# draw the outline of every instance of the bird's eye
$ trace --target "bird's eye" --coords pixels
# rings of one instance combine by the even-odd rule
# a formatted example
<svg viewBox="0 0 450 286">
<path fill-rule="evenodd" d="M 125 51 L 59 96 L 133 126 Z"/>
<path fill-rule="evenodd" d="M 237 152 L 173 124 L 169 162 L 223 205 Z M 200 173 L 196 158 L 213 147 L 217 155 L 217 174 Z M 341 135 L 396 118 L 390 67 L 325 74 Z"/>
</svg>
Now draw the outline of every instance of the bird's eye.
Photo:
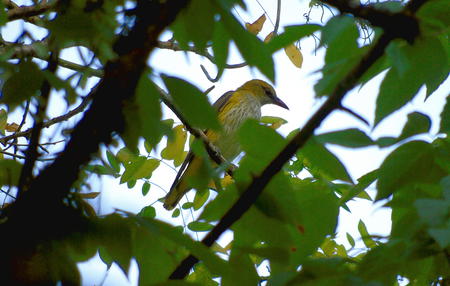
<svg viewBox="0 0 450 286">
<path fill-rule="evenodd" d="M 274 95 L 270 89 L 265 87 L 263 87 L 264 91 L 267 97 L 268 96 L 269 98 L 273 98 L 274 96 Z"/>
</svg>

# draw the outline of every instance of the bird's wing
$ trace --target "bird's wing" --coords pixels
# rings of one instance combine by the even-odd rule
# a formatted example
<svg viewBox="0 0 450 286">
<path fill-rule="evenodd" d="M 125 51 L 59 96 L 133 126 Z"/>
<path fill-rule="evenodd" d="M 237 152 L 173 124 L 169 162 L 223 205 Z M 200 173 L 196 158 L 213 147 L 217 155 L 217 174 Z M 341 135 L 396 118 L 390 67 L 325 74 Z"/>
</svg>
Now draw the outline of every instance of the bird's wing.
<svg viewBox="0 0 450 286">
<path fill-rule="evenodd" d="M 170 190 L 174 189 L 179 182 L 180 179 L 186 169 L 191 161 L 192 161 L 194 157 L 194 153 L 191 151 L 189 151 L 179 170 L 176 176 L 170 189 Z"/>
<path fill-rule="evenodd" d="M 195 156 L 193 152 L 189 151 L 178 172 L 170 189 L 172 190 L 172 189 L 176 187 L 179 182 L 181 177 L 190 163 L 191 163 Z M 214 108 L 219 112 L 225 107 L 230 98 L 234 92 L 235 91 L 229 91 L 225 93 L 218 99 L 216 101 L 213 105 Z M 203 130 L 203 131 L 211 141 L 215 141 L 210 139 L 213 139 L 216 135 L 216 133 L 212 132 L 208 132 L 208 130 Z"/>
<path fill-rule="evenodd" d="M 233 95 L 234 91 L 229 91 L 225 93 L 218 99 L 216 101 L 213 105 L 214 108 L 220 113 L 220 112 L 224 107 L 229 100 L 232 95 Z"/>
</svg>

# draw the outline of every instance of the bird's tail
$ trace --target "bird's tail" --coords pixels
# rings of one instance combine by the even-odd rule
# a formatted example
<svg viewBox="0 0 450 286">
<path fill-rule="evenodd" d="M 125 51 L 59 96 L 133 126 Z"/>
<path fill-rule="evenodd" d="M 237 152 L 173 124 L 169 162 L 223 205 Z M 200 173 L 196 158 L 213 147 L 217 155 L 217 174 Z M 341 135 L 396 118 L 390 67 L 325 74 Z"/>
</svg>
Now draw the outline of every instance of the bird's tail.
<svg viewBox="0 0 450 286">
<path fill-rule="evenodd" d="M 164 199 L 164 203 L 163 205 L 166 210 L 170 210 L 174 209 L 183 196 L 188 190 L 182 175 L 182 179 L 172 186 L 169 192 Z"/>
</svg>

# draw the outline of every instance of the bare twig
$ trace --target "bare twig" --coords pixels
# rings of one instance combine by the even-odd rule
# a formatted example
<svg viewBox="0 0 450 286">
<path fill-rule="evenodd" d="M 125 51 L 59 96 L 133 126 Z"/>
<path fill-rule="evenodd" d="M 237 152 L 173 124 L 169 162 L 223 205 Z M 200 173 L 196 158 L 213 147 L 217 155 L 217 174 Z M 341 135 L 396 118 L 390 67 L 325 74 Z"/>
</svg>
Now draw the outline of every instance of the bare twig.
<svg viewBox="0 0 450 286">
<path fill-rule="evenodd" d="M 163 102 L 180 120 L 188 131 L 197 138 L 203 142 L 206 149 L 211 159 L 215 161 L 219 165 L 224 163 L 228 163 L 229 165 L 226 171 L 231 177 L 233 175 L 233 171 L 236 167 L 232 164 L 227 161 L 220 153 L 217 148 L 211 143 L 204 133 L 204 132 L 198 129 L 191 126 L 184 117 L 177 109 L 172 103 L 169 98 L 169 94 L 159 87 L 160 86 L 155 85 L 158 89 L 160 93 L 161 98 Z"/>
<path fill-rule="evenodd" d="M 52 125 L 60 122 L 65 121 L 77 114 L 83 111 L 89 103 L 91 98 L 89 95 L 85 97 L 84 97 L 82 101 L 78 106 L 67 113 L 63 115 L 56 117 L 44 122 L 42 126 L 44 128 L 50 127 Z M 34 128 L 30 128 L 26 130 L 25 131 L 17 132 L 11 135 L 0 138 L 0 143 L 5 144 L 10 140 L 13 139 L 21 137 L 25 137 L 30 135 L 33 129 Z"/>
<path fill-rule="evenodd" d="M 57 1 L 54 2 L 46 3 L 29 6 L 23 6 L 17 7 L 12 9 L 7 12 L 7 16 L 9 21 L 20 19 L 24 19 L 39 15 L 44 13 L 50 10 L 56 5 Z"/>
<path fill-rule="evenodd" d="M 277 0 L 277 10 L 276 21 L 274 27 L 274 32 L 273 30 L 274 36 L 277 35 L 277 34 L 279 27 L 281 15 L 281 0 Z"/>
</svg>

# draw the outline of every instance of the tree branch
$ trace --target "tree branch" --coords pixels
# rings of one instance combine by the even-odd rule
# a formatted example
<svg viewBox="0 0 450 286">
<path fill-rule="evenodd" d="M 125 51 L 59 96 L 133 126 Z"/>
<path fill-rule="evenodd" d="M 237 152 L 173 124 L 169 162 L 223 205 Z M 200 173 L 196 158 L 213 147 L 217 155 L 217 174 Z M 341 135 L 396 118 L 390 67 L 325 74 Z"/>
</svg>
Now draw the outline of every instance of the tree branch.
<svg viewBox="0 0 450 286">
<path fill-rule="evenodd" d="M 48 11 L 54 7 L 58 1 L 54 1 L 46 3 L 29 6 L 20 6 L 16 8 L 14 8 L 8 11 L 7 12 L 8 21 L 12 21 L 14 20 L 28 18 L 42 14 Z"/>
<path fill-rule="evenodd" d="M 372 48 L 335 88 L 323 105 L 319 109 L 308 121 L 298 134 L 291 139 L 270 164 L 263 170 L 261 174 L 255 177 L 250 184 L 235 203 L 225 214 L 214 228 L 202 239 L 202 243 L 209 247 L 235 222 L 249 209 L 272 178 L 281 170 L 283 166 L 303 146 L 314 133 L 315 129 L 318 128 L 327 116 L 340 107 L 342 100 L 348 91 L 350 91 L 357 84 L 359 79 L 384 53 L 387 46 L 396 36 L 391 33 L 384 33 Z M 191 269 L 199 260 L 194 256 L 190 255 L 183 260 L 170 276 L 170 279 L 182 279 L 186 277 Z M 412 0 L 412 2 L 419 1 L 423 3 L 423 0 Z"/>
<path fill-rule="evenodd" d="M 392 37 L 399 38 L 403 38 L 411 43 L 417 35 L 419 30 L 418 22 L 416 18 L 405 11 L 414 12 L 416 11 L 411 10 L 411 5 L 420 6 L 428 0 L 413 1 L 409 1 L 418 4 L 408 4 L 408 6 L 403 12 L 393 13 L 387 10 L 382 10 L 377 8 L 372 5 L 365 5 L 355 4 L 355 2 L 346 0 L 321 0 L 321 2 L 328 4 L 337 8 L 342 13 L 349 13 L 357 17 L 367 20 L 373 25 L 383 28 L 384 32 L 392 34 Z"/>
<path fill-rule="evenodd" d="M 67 113 L 63 115 L 56 117 L 53 118 L 44 122 L 42 126 L 42 128 L 46 128 L 51 126 L 52 125 L 60 122 L 65 121 L 77 114 L 83 111 L 89 103 L 91 98 L 89 95 L 85 97 L 84 97 L 82 101 L 78 106 Z M 1 138 L 0 137 L 0 141 L 4 146 L 9 140 L 21 137 L 26 137 L 30 135 L 33 129 L 33 127 L 32 127 L 24 131 L 18 132 L 17 132 L 11 135 L 5 136 Z"/>
<path fill-rule="evenodd" d="M 178 111 L 169 98 L 169 94 L 168 94 L 161 88 L 157 85 L 155 85 L 159 91 L 161 98 L 164 103 L 180 120 L 188 131 L 198 139 L 202 141 L 211 159 L 219 165 L 224 163 L 228 163 L 229 165 L 225 171 L 231 176 L 233 176 L 233 172 L 236 167 L 225 159 L 221 154 L 219 150 L 211 143 L 204 133 L 204 132 L 196 128 L 193 128 L 179 111 Z"/>
</svg>

